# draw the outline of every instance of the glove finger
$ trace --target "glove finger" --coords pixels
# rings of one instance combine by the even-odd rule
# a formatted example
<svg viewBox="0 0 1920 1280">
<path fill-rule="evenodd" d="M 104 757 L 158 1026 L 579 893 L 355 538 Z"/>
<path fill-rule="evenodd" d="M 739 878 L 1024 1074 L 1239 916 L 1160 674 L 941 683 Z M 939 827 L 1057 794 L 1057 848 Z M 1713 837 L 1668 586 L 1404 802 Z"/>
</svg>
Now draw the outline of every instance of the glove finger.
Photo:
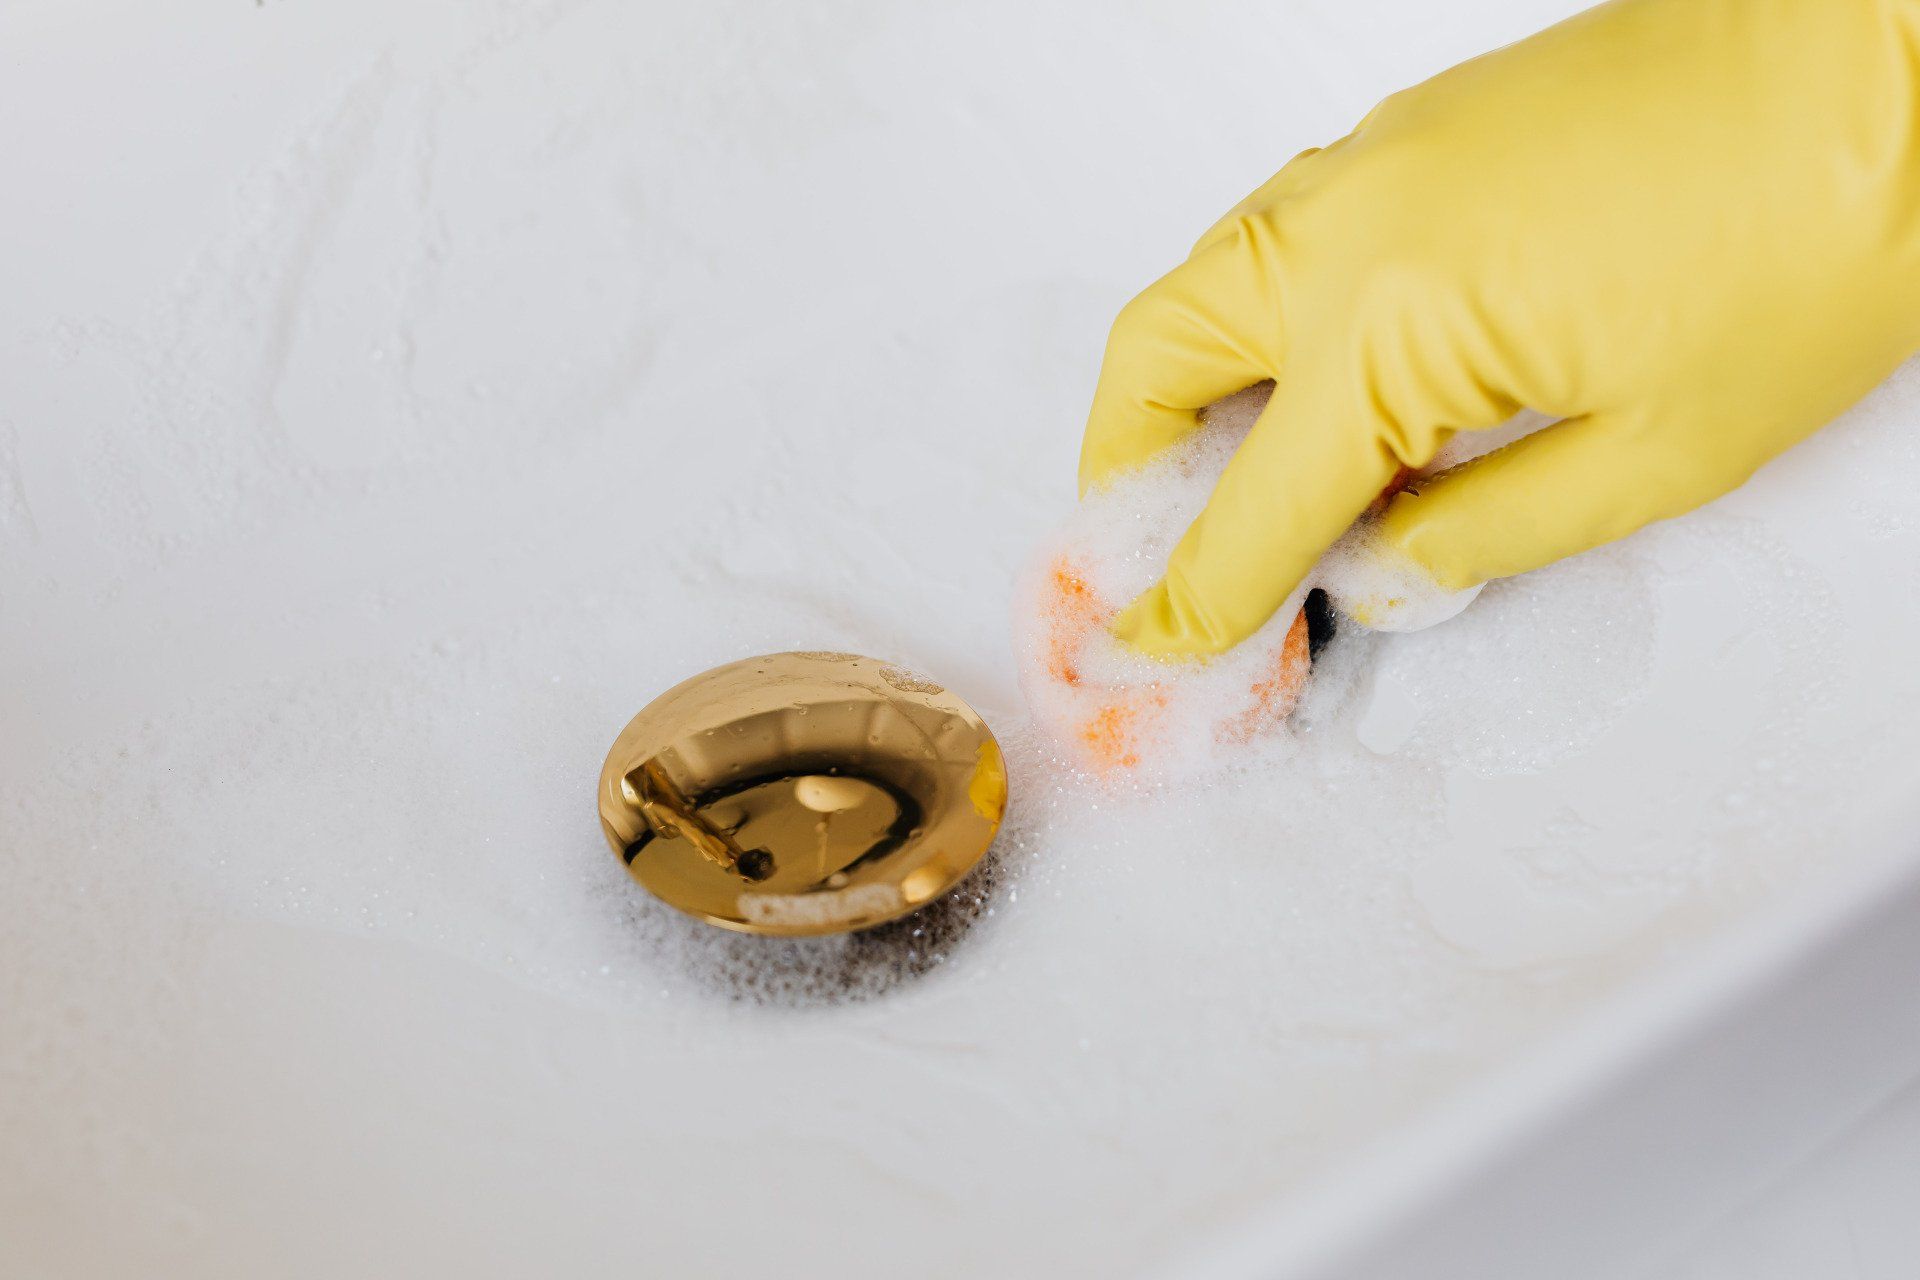
<svg viewBox="0 0 1920 1280">
<path fill-rule="evenodd" d="M 1200 409 L 1232 393 L 1274 376 L 1279 361 L 1280 307 L 1269 233 L 1251 226 L 1193 256 L 1126 305 L 1113 326 L 1082 447 L 1079 474 L 1081 492 L 1123 470 L 1140 464 L 1196 428 Z"/>
<path fill-rule="evenodd" d="M 1652 430 L 1646 415 L 1623 412 L 1574 417 L 1418 484 L 1391 501 L 1378 529 L 1385 546 L 1410 559 L 1449 591 L 1528 571 L 1619 538 L 1657 520 L 1682 514 L 1738 486 L 1765 459 L 1742 452 L 1728 457 L 1688 447 L 1686 433 Z"/>
<path fill-rule="evenodd" d="M 1328 148 L 1310 147 L 1297 154 L 1288 164 L 1239 202 L 1208 229 L 1196 242 L 1191 253 L 1198 254 L 1237 234 L 1239 221 L 1244 217 L 1268 208 L 1275 204 L 1288 192 L 1299 188 L 1306 179 L 1307 162 L 1310 158 L 1341 146 L 1344 139 Z"/>
<path fill-rule="evenodd" d="M 1119 639 L 1147 653 L 1166 657 L 1214 655 L 1242 641 L 1264 624 L 1312 568 L 1322 553 L 1397 474 L 1401 465 L 1361 397 L 1343 396 L 1331 378 L 1303 376 L 1281 381 L 1253 429 L 1223 473 L 1206 506 L 1172 553 L 1164 578 L 1121 613 L 1112 628 Z"/>
</svg>

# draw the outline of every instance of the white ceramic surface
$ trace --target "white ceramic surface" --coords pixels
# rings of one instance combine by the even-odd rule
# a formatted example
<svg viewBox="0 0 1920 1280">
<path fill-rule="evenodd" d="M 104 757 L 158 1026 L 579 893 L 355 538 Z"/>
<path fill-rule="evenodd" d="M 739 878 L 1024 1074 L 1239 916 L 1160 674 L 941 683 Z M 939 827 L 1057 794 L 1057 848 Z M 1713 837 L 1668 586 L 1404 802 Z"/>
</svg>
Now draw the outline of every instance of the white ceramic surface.
<svg viewBox="0 0 1920 1280">
<path fill-rule="evenodd" d="M 1337 819 L 1275 853 L 1230 802 L 1201 837 L 1141 850 L 1128 809 L 1061 793 L 1032 753 L 992 915 L 961 931 L 822 961 L 713 943 L 644 904 L 599 840 L 591 795 L 602 751 L 633 710 L 684 674 L 760 649 L 856 648 L 937 673 L 1003 727 L 1020 723 L 1004 617 L 1013 573 L 1070 499 L 1078 430 L 1113 311 L 1286 156 L 1340 133 L 1383 93 L 1564 14 L 1563 2 L 674 6 L 584 0 L 168 6 L 14 0 L 0 16 L 0 867 L 0 1240 L 17 1275 L 894 1274 L 1354 1273 L 1494 1274 L 1509 1255 L 1567 1276 L 1623 1258 L 1730 1190 L 1726 1162 L 1782 1160 L 1911 1069 L 1910 962 L 1862 902 L 1911 903 L 1920 529 L 1911 521 L 1919 370 L 1713 510 L 1479 604 L 1459 622 L 1519 646 L 1496 716 L 1449 691 L 1443 646 L 1382 645 L 1375 683 L 1324 722 L 1353 806 L 1407 814 L 1415 848 L 1354 847 Z M 1701 1046 L 1730 1025 L 1751 1026 L 1771 1127 L 1708 1106 L 1732 1068 Z M 1633 625 L 1562 672 L 1538 652 L 1589 604 Z M 1635 1071 L 1706 1061 L 1691 1089 L 1637 1095 Z"/>
</svg>

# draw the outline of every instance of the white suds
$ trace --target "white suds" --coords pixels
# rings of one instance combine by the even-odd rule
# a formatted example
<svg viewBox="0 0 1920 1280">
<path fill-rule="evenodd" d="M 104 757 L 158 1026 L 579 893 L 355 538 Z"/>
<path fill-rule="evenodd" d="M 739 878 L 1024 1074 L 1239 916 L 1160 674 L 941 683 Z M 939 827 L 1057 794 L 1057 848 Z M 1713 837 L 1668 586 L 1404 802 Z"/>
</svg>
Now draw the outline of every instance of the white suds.
<svg viewBox="0 0 1920 1280">
<path fill-rule="evenodd" d="M 1264 385 L 1236 394 L 1209 410 L 1195 435 L 1088 495 L 1028 564 L 1015 596 L 1015 648 L 1024 691 L 1039 722 L 1082 768 L 1101 775 L 1178 776 L 1203 772 L 1233 760 L 1256 740 L 1280 736 L 1308 678 L 1306 624 L 1300 613 L 1312 588 L 1324 589 L 1345 622 L 1383 631 L 1417 631 L 1459 615 L 1481 590 L 1449 592 L 1377 542 L 1366 516 L 1335 544 L 1254 636 L 1215 658 L 1178 663 L 1159 662 L 1127 650 L 1107 632 L 1114 613 L 1158 580 L 1176 543 L 1200 510 L 1267 399 Z M 1435 469 L 1461 461 L 1467 450 L 1455 448 L 1436 461 Z M 1545 423 L 1536 417 L 1522 424 L 1528 430 Z"/>
</svg>

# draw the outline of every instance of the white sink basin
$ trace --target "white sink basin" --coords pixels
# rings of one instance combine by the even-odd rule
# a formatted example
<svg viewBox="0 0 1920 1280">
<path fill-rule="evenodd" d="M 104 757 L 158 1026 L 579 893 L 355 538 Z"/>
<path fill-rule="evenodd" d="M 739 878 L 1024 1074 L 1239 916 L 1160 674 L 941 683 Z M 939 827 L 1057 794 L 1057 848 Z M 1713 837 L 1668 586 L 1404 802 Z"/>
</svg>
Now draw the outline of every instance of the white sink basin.
<svg viewBox="0 0 1920 1280">
<path fill-rule="evenodd" d="M 880 6 L 852 16 L 761 6 L 263 4 L 177 14 L 122 0 L 95 11 L 26 3 L 0 15 L 8 200 L 0 224 L 0 1088 L 0 1235 L 19 1274 L 985 1274 L 1456 1275 L 1523 1258 L 1536 1275 L 1614 1274 L 1920 1067 L 1911 985 L 1915 881 L 1918 369 L 1714 509 L 1488 596 L 1435 633 L 1331 650 L 1356 683 L 1317 712 L 1299 768 L 1239 779 L 1215 796 L 1105 797 L 1064 787 L 1024 735 L 1005 628 L 1011 575 L 1070 500 L 1078 431 L 1111 314 L 1272 166 L 1345 128 L 1385 91 L 1560 16 L 1572 3 L 1040 9 Z M 601 844 L 592 801 L 602 752 L 640 704 L 693 670 L 779 648 L 848 648 L 912 664 L 958 689 L 1009 739 L 1016 810 L 975 903 L 863 941 L 771 947 L 701 929 L 648 901 Z"/>
</svg>

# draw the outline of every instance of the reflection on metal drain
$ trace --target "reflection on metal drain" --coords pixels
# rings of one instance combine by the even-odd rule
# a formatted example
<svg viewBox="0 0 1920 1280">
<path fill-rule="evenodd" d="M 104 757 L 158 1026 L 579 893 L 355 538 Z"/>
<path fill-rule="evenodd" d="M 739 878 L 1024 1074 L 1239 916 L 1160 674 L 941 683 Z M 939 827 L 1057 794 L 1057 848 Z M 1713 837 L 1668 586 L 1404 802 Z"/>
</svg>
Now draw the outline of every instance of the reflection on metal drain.
<svg viewBox="0 0 1920 1280">
<path fill-rule="evenodd" d="M 807 936 L 867 928 L 909 913 L 950 891 L 987 852 L 1006 806 L 1006 778 L 998 743 L 973 709 L 941 686 L 896 666 L 846 653 L 782 653 L 728 664 L 687 680 L 651 703 L 624 729 L 609 752 L 600 780 L 599 809 L 606 838 L 638 881 L 661 900 L 708 923 L 756 935 Z"/>
</svg>

